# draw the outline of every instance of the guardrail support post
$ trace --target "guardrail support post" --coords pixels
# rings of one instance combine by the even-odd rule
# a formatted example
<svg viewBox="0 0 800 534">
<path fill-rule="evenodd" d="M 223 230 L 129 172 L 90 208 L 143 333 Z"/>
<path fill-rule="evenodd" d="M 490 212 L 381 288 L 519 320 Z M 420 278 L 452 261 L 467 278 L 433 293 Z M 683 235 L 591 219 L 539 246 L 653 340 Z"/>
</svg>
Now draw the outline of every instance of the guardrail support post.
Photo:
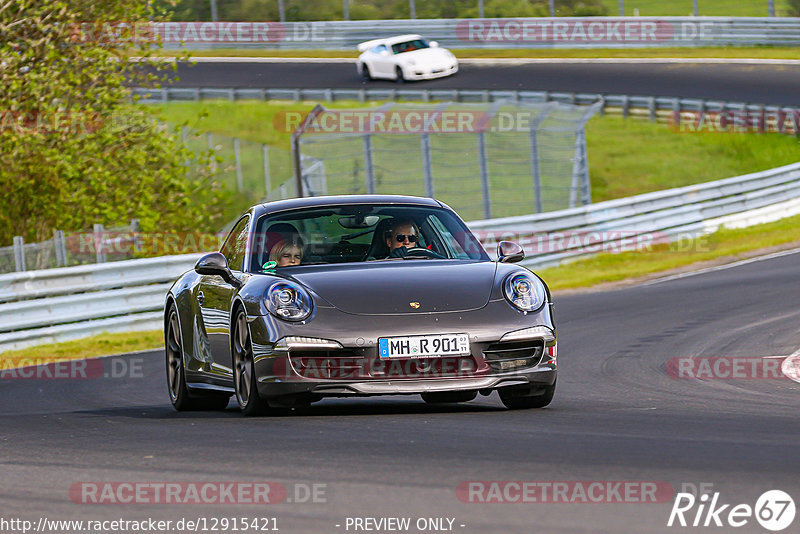
<svg viewBox="0 0 800 534">
<path fill-rule="evenodd" d="M 104 243 L 103 244 L 105 230 L 103 224 L 94 224 L 93 228 L 95 248 L 96 254 L 96 263 L 106 263 L 106 257 Z"/>
<path fill-rule="evenodd" d="M 13 247 L 15 266 L 15 270 L 18 272 L 22 272 L 26 270 L 25 260 L 24 245 L 24 238 L 20 236 L 13 236 Z"/>
<path fill-rule="evenodd" d="M 64 251 L 61 246 L 63 242 L 63 231 L 57 230 L 53 230 L 53 241 L 56 259 L 56 263 L 58 267 L 66 266 L 66 261 Z"/>
<path fill-rule="evenodd" d="M 424 132 L 421 136 L 421 148 L 423 165 L 425 192 L 426 196 L 432 198 L 434 197 L 434 185 L 432 171 L 432 164 L 430 142 L 429 134 Z"/>
<path fill-rule="evenodd" d="M 242 193 L 243 187 L 243 180 L 241 159 L 240 146 L 240 141 L 238 137 L 235 137 L 233 141 L 234 141 L 234 149 L 235 163 L 237 182 L 237 190 Z"/>
<path fill-rule="evenodd" d="M 483 215 L 484 219 L 491 219 L 490 179 L 489 175 L 488 160 L 485 137 L 485 132 L 481 131 L 477 133 L 478 143 L 478 154 L 480 169 L 481 185 L 483 204 Z"/>
<path fill-rule="evenodd" d="M 363 135 L 363 145 L 366 181 L 366 194 L 375 194 L 376 192 L 373 161 L 373 157 L 371 138 L 369 134 Z"/>
</svg>

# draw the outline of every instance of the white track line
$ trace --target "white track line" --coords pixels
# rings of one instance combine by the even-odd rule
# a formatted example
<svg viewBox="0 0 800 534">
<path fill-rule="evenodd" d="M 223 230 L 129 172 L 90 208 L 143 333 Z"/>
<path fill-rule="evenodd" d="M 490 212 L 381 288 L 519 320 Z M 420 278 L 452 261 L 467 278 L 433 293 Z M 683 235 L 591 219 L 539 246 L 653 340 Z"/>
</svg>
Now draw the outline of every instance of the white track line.
<svg viewBox="0 0 800 534">
<path fill-rule="evenodd" d="M 798 253 L 800 253 L 800 248 L 792 249 L 738 261 L 731 263 L 673 275 L 642 283 L 636 286 L 649 286 L 668 281 L 690 277 L 696 275 L 728 269 L 752 263 L 771 259 Z"/>
</svg>

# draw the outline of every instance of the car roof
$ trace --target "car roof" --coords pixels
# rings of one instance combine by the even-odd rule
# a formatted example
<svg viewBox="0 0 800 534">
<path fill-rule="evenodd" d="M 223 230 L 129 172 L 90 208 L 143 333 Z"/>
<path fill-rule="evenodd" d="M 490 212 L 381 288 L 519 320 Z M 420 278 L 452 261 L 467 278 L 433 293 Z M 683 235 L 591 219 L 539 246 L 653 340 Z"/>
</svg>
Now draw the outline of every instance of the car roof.
<svg viewBox="0 0 800 534">
<path fill-rule="evenodd" d="M 259 216 L 263 214 L 294 209 L 362 204 L 400 205 L 438 207 L 445 207 L 443 204 L 431 198 L 400 195 L 368 195 L 340 195 L 294 198 L 270 202 L 254 206 L 254 215 Z"/>
<path fill-rule="evenodd" d="M 422 39 L 422 36 L 418 34 L 406 34 L 402 35 L 371 40 L 359 44 L 358 47 L 361 51 L 381 44 L 390 45 L 406 41 L 418 39 Z"/>
</svg>

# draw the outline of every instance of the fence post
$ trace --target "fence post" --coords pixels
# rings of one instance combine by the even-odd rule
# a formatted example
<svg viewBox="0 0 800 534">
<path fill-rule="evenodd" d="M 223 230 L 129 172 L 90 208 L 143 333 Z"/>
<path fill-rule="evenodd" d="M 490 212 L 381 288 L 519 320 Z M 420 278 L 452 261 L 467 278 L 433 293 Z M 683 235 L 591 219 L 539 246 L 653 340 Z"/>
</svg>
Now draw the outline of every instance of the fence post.
<svg viewBox="0 0 800 534">
<path fill-rule="evenodd" d="M 140 223 L 139 219 L 132 219 L 130 222 L 130 230 L 133 236 L 133 250 L 135 254 L 141 251 L 143 247 L 143 237 L 140 235 L 141 231 Z"/>
<path fill-rule="evenodd" d="M 624 0 L 619 0 L 618 5 L 619 3 L 619 15 L 620 17 L 624 17 L 625 16 L 624 7 Z"/>
<path fill-rule="evenodd" d="M 103 224 L 94 224 L 93 228 L 95 248 L 96 252 L 96 263 L 105 263 L 106 259 L 105 248 L 103 243 L 104 235 L 105 230 Z"/>
<path fill-rule="evenodd" d="M 53 241 L 54 247 L 57 266 L 61 267 L 66 265 L 66 261 L 61 244 L 63 237 L 63 232 L 58 230 L 53 230 Z"/>
<path fill-rule="evenodd" d="M 555 9 L 555 0 L 549 0 L 549 7 L 550 17 L 554 17 L 556 16 Z"/>
<path fill-rule="evenodd" d="M 26 271 L 25 259 L 24 244 L 24 238 L 20 236 L 13 236 L 13 249 L 15 265 L 15 271 L 20 272 Z"/>
<path fill-rule="evenodd" d="M 434 198 L 434 187 L 432 171 L 432 164 L 430 142 L 429 134 L 424 132 L 421 136 L 421 146 L 423 165 L 424 177 L 425 193 L 427 197 Z"/>
<path fill-rule="evenodd" d="M 573 169 L 572 186 L 570 192 L 569 208 L 576 206 L 580 192 L 580 201 L 583 206 L 591 203 L 591 192 L 589 180 L 588 165 L 586 147 L 585 129 L 581 128 L 576 131 L 575 152 L 573 163 Z"/>
<path fill-rule="evenodd" d="M 264 170 L 265 190 L 265 197 L 270 193 L 271 187 L 271 180 L 269 162 L 269 148 L 267 144 L 262 144 L 262 149 Z"/>
<path fill-rule="evenodd" d="M 376 192 L 373 161 L 373 156 L 371 138 L 369 134 L 363 135 L 363 146 L 365 167 L 366 183 L 366 194 L 375 194 Z"/>
<path fill-rule="evenodd" d="M 776 15 L 775 13 L 774 0 L 768 0 L 768 11 L 769 17 L 775 17 Z"/>
<path fill-rule="evenodd" d="M 477 135 L 478 139 L 478 154 L 480 169 L 482 195 L 483 199 L 483 213 L 484 219 L 491 219 L 491 205 L 490 190 L 489 175 L 487 151 L 484 131 L 479 131 Z"/>
<path fill-rule="evenodd" d="M 241 160 L 240 145 L 240 141 L 238 137 L 234 137 L 234 151 L 236 172 L 237 182 L 237 190 L 242 193 L 243 187 L 243 180 Z"/>
</svg>

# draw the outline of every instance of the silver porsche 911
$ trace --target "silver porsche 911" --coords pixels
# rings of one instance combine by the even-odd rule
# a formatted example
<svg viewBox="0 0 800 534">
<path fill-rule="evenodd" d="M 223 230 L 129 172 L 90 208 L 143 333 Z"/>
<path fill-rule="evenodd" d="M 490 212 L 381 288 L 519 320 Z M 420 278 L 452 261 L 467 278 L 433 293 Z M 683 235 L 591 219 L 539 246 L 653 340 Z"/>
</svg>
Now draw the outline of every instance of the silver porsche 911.
<svg viewBox="0 0 800 534">
<path fill-rule="evenodd" d="M 541 408 L 551 403 L 556 385 L 556 333 L 549 290 L 542 280 L 526 268 L 512 265 L 525 257 L 521 247 L 508 241 L 498 245 L 498 261 L 493 261 L 454 210 L 433 199 L 402 196 L 366 195 L 292 199 L 254 206 L 238 220 L 220 250 L 204 256 L 169 289 L 165 305 L 166 374 L 171 402 L 177 410 L 224 409 L 233 395 L 244 414 L 255 415 L 304 406 L 327 397 L 420 394 L 427 403 L 467 402 L 496 390 L 507 408 Z"/>
</svg>

